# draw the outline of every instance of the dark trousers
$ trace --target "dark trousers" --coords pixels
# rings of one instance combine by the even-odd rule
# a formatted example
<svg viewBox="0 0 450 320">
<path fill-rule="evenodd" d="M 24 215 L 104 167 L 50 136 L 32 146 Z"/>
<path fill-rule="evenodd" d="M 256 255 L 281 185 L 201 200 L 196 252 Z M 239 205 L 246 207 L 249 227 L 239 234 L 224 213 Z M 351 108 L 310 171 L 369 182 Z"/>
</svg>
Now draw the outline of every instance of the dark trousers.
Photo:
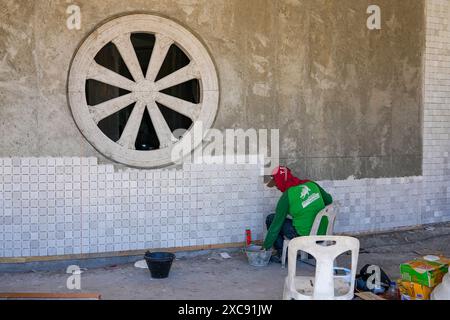
<svg viewBox="0 0 450 320">
<path fill-rule="evenodd" d="M 276 240 L 274 244 L 274 248 L 276 249 L 279 256 L 281 256 L 283 245 L 284 240 L 285 238 L 290 239 L 294 239 L 292 238 L 300 237 L 299 236 L 292 223 L 292 219 L 291 219 L 286 218 L 284 222 L 282 227 Z M 275 214 L 270 214 L 266 219 L 266 223 L 267 229 L 269 229 L 275 217 Z"/>
</svg>

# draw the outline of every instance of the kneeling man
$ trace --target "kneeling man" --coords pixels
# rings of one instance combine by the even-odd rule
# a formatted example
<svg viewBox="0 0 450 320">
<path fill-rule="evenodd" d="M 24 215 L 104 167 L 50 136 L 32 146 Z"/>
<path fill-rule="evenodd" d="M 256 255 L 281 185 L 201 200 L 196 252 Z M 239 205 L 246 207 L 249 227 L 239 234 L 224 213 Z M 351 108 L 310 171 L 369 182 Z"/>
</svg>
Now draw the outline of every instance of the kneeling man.
<svg viewBox="0 0 450 320">
<path fill-rule="evenodd" d="M 286 167 L 278 167 L 273 171 L 271 179 L 267 185 L 269 187 L 276 186 L 283 194 L 277 204 L 276 213 L 268 216 L 266 222 L 268 232 L 262 248 L 267 250 L 273 247 L 277 250 L 277 255 L 272 257 L 272 261 L 280 262 L 284 238 L 290 239 L 301 236 L 309 236 L 315 219 L 319 212 L 332 203 L 332 196 L 323 189 L 315 182 L 308 180 L 301 180 L 292 175 L 291 170 Z M 325 235 L 328 224 L 328 220 L 325 217 L 321 222 L 318 233 L 318 235 Z M 289 214 L 293 219 L 287 218 Z"/>
</svg>

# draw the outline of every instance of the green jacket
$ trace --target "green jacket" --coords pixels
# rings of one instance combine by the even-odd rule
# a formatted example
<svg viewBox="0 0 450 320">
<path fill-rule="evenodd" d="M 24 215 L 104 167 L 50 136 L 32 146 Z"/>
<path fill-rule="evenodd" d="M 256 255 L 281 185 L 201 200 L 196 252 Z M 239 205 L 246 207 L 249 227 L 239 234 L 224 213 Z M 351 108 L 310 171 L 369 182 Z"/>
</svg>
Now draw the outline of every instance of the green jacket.
<svg viewBox="0 0 450 320">
<path fill-rule="evenodd" d="M 288 215 L 292 217 L 294 227 L 300 236 L 307 236 L 309 235 L 316 216 L 322 209 L 331 204 L 333 200 L 331 195 L 329 194 L 316 183 L 311 181 L 298 186 L 289 188 L 282 196 L 278 202 L 275 217 L 269 229 L 263 245 L 264 249 L 269 249 L 273 246 Z M 328 224 L 328 220 L 326 218 L 321 221 L 318 233 L 325 236 Z"/>
</svg>

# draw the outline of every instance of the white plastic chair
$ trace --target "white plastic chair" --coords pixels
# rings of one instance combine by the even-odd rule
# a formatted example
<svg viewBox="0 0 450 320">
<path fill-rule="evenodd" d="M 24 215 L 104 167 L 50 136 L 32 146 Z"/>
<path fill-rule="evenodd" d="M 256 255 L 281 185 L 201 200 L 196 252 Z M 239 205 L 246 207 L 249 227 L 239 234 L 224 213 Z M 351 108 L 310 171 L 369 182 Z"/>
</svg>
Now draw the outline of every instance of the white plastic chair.
<svg viewBox="0 0 450 320">
<path fill-rule="evenodd" d="M 349 300 L 353 299 L 356 273 L 360 244 L 358 239 L 352 237 L 336 236 L 307 236 L 295 238 L 291 240 L 289 248 L 288 274 L 285 280 L 283 296 L 283 300 Z M 297 257 L 298 251 L 309 253 L 316 259 L 316 268 L 315 277 L 296 276 Z M 337 257 L 348 251 L 352 253 L 351 262 L 350 283 L 338 276 L 334 276 L 334 262 Z"/>
<path fill-rule="evenodd" d="M 327 228 L 326 235 L 333 235 L 334 226 L 336 215 L 335 207 L 331 204 L 318 213 L 314 221 L 310 234 L 312 236 L 318 235 L 319 228 L 323 217 L 328 217 L 328 224 Z M 287 254 L 287 250 L 289 245 L 290 239 L 285 238 L 283 244 L 282 255 L 281 259 L 282 263 L 282 268 L 285 268 Z M 300 259 L 303 260 L 307 260 L 307 254 L 302 251 Z"/>
</svg>

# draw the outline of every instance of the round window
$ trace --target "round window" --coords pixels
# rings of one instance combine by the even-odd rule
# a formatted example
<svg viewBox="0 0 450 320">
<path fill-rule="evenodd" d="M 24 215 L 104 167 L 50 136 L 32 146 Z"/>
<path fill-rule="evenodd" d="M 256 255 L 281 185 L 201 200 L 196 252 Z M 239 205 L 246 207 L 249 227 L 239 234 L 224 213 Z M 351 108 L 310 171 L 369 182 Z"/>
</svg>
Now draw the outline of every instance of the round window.
<svg viewBox="0 0 450 320">
<path fill-rule="evenodd" d="M 84 136 L 97 150 L 107 157 L 124 164 L 139 167 L 157 167 L 171 164 L 196 147 L 193 143 L 190 150 L 183 149 L 184 153 L 172 153 L 173 148 L 182 143 L 187 134 L 178 134 L 192 130 L 194 122 L 200 124 L 204 134 L 212 125 L 218 109 L 219 91 L 217 73 L 213 62 L 207 50 L 193 34 L 173 21 L 157 16 L 142 14 L 135 14 L 118 18 L 108 22 L 96 30 L 86 39 L 77 52 L 72 63 L 69 76 L 68 93 L 70 106 L 76 123 Z"/>
</svg>

